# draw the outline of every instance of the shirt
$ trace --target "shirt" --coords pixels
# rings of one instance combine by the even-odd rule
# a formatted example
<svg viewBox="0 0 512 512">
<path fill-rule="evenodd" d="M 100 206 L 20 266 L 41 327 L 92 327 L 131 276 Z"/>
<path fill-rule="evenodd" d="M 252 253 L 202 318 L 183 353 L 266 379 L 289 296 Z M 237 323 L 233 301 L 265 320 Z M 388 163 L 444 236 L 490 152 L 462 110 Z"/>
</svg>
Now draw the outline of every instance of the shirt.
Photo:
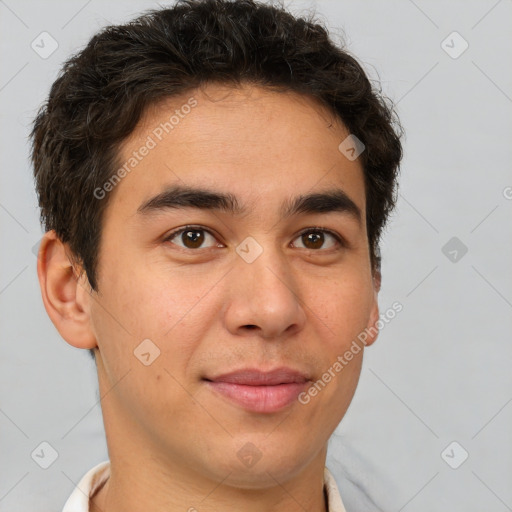
<svg viewBox="0 0 512 512">
<path fill-rule="evenodd" d="M 110 461 L 107 460 L 100 463 L 89 470 L 85 474 L 79 482 L 66 502 L 62 512 L 89 512 L 89 500 L 101 487 L 106 482 L 110 475 Z M 339 493 L 337 484 L 326 466 L 324 469 L 324 491 L 327 497 L 327 512 L 347 512 L 344 506 Z"/>
</svg>

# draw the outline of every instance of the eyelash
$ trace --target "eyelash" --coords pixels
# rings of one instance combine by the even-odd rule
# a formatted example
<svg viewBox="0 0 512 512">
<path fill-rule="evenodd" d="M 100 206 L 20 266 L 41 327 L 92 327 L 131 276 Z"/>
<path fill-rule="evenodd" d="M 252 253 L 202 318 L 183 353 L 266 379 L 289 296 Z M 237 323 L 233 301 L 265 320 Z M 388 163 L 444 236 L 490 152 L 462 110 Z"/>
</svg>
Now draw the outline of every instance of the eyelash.
<svg viewBox="0 0 512 512">
<path fill-rule="evenodd" d="M 344 238 L 337 233 L 321 226 L 314 226 L 302 230 L 297 234 L 296 238 L 306 233 L 316 233 L 320 232 L 329 234 L 337 241 L 340 247 L 334 249 L 334 250 L 338 250 L 349 247 Z M 162 242 L 171 242 L 178 235 L 188 230 L 204 231 L 206 232 L 216 239 L 217 238 L 213 232 L 203 226 L 197 225 L 187 225 L 170 233 Z M 180 247 L 181 250 L 186 251 L 198 252 L 202 249 L 194 249 L 182 248 Z M 314 252 L 331 252 L 333 249 L 330 250 L 314 249 L 309 249 Z"/>
</svg>

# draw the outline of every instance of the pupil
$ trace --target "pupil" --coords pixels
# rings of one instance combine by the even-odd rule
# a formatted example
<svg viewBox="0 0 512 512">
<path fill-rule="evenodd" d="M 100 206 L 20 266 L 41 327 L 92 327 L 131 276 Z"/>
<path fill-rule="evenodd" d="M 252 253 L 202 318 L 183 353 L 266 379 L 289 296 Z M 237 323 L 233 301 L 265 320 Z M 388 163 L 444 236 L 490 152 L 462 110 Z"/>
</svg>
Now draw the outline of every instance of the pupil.
<svg viewBox="0 0 512 512">
<path fill-rule="evenodd" d="M 182 240 L 186 246 L 190 248 L 195 248 L 200 247 L 204 239 L 204 234 L 199 230 L 189 230 L 184 232 L 185 240 Z"/>
<path fill-rule="evenodd" d="M 306 237 L 307 242 L 310 243 L 312 242 L 313 246 L 313 248 L 317 248 L 322 246 L 323 240 L 323 234 L 321 233 L 309 233 L 305 235 Z M 307 243 L 304 244 L 307 246 Z"/>
</svg>

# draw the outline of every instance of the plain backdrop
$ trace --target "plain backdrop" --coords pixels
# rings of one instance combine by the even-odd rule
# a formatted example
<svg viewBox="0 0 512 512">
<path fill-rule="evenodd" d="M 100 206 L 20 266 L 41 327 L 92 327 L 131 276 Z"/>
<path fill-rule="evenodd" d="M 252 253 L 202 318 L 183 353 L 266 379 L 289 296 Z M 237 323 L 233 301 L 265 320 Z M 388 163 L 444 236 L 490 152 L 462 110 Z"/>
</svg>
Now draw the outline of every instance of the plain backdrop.
<svg viewBox="0 0 512 512">
<path fill-rule="evenodd" d="M 348 512 L 394 511 L 415 512 L 504 512 L 512 510 L 512 197 L 512 1 L 319 0 L 315 2 L 289 1 L 285 4 L 297 15 L 313 8 L 329 27 L 335 40 L 344 37 L 350 51 L 357 56 L 373 80 L 380 80 L 385 94 L 394 101 L 406 133 L 398 207 L 384 236 L 381 312 L 399 300 L 404 309 L 382 329 L 378 341 L 366 351 L 360 382 L 349 411 L 330 440 L 327 464 L 336 479 Z M 60 337 L 44 310 L 37 281 L 35 252 L 42 234 L 26 139 L 36 110 L 46 97 L 63 61 L 105 24 L 120 23 L 157 4 L 148 0 L 101 1 L 97 0 L 40 1 L 0 0 L 0 104 L 1 118 L 0 221 L 1 244 L 0 275 L 0 512 L 59 511 L 84 472 L 107 457 L 94 363 L 86 351 L 72 348 Z M 34 455 L 42 448 L 55 450 L 58 458 L 45 470 Z M 59 45 L 50 56 L 32 49 L 46 31 L 46 52 Z"/>
</svg>

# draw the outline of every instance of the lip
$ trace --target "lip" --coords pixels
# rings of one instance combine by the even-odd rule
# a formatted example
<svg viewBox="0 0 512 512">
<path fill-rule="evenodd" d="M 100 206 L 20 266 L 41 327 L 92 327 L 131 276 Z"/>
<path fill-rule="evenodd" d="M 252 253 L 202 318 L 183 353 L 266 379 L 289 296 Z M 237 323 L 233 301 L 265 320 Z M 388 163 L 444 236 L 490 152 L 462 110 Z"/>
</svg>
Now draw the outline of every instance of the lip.
<svg viewBox="0 0 512 512">
<path fill-rule="evenodd" d="M 210 378 L 203 379 L 209 388 L 227 398 L 249 412 L 268 413 L 276 412 L 286 407 L 295 401 L 300 393 L 304 390 L 310 380 L 307 375 L 293 369 L 285 367 L 281 367 L 267 372 L 253 368 L 246 368 Z"/>
</svg>

